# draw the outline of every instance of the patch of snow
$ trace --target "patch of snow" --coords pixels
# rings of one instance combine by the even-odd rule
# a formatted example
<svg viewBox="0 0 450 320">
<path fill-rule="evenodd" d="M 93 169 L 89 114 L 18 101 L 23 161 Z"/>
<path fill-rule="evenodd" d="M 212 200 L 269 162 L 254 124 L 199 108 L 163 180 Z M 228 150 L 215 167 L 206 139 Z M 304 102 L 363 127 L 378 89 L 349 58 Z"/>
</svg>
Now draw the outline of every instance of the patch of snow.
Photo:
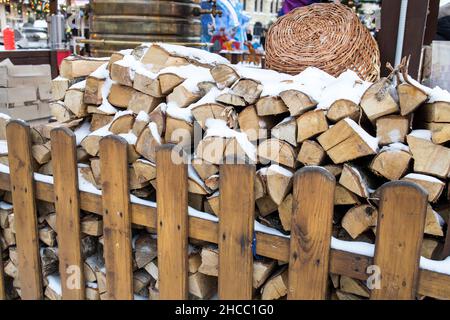
<svg viewBox="0 0 450 320">
<path fill-rule="evenodd" d="M 209 189 L 205 184 L 205 183 L 200 177 L 192 165 L 193 164 L 188 164 L 188 178 L 192 180 L 200 186 L 206 191 L 209 191 Z"/>
<path fill-rule="evenodd" d="M 387 146 L 385 146 L 379 151 L 381 152 L 388 151 L 392 152 L 405 151 L 409 153 L 410 152 L 410 148 L 406 145 L 402 143 L 396 142 L 397 143 L 393 143 Z"/>
<path fill-rule="evenodd" d="M 112 124 L 108 124 L 90 133 L 89 136 L 97 136 L 104 137 L 112 134 L 109 130 L 109 129 L 111 125 Z"/>
<path fill-rule="evenodd" d="M 13 205 L 9 203 L 2 201 L 0 201 L 0 209 L 5 210 L 11 210 L 13 209 Z"/>
<path fill-rule="evenodd" d="M 219 64 L 229 64 L 229 61 L 223 57 L 217 54 L 211 53 L 207 51 L 200 49 L 170 44 L 160 43 L 156 44 L 165 50 L 170 54 L 181 57 L 184 57 L 202 64 L 216 65 Z"/>
<path fill-rule="evenodd" d="M 0 113 L 0 118 L 7 120 L 9 120 L 12 118 L 8 115 L 3 113 Z"/>
<path fill-rule="evenodd" d="M 399 142 L 401 139 L 401 134 L 399 129 L 395 129 L 391 130 L 388 134 L 388 135 L 391 141 L 395 142 Z"/>
<path fill-rule="evenodd" d="M 198 101 L 190 105 L 189 108 L 192 109 L 196 107 L 208 104 L 217 104 L 216 99 L 219 95 L 223 93 L 224 92 L 220 90 L 216 87 L 213 87 L 209 92 Z"/>
<path fill-rule="evenodd" d="M 0 140 L 0 155 L 7 155 L 8 153 L 8 148 L 7 141 L 5 140 Z"/>
<path fill-rule="evenodd" d="M 74 133 L 76 137 L 76 145 L 78 146 L 80 145 L 82 140 L 91 133 L 90 128 L 90 123 L 87 121 L 85 121 L 81 126 L 74 131 Z"/>
<path fill-rule="evenodd" d="M 116 113 L 119 111 L 113 106 L 112 106 L 108 99 L 111 89 L 112 86 L 115 82 L 111 80 L 108 76 L 105 80 L 104 85 L 103 83 L 101 94 L 102 92 L 102 103 L 98 108 L 98 110 L 106 114 L 111 115 Z"/>
<path fill-rule="evenodd" d="M 173 66 L 162 69 L 158 74 L 166 74 L 171 73 L 176 75 L 181 78 L 185 79 L 181 85 L 189 91 L 194 93 L 199 91 L 198 83 L 202 82 L 207 81 L 213 82 L 214 80 L 209 69 L 203 67 L 192 65 L 184 65 L 182 66 Z"/>
<path fill-rule="evenodd" d="M 275 229 L 264 225 L 259 222 L 255 220 L 254 229 L 255 232 L 260 232 L 266 234 L 277 236 L 285 238 L 290 238 L 290 236 L 286 235 Z"/>
<path fill-rule="evenodd" d="M 154 122 L 150 122 L 148 126 L 153 137 L 161 146 L 162 142 L 162 139 L 158 131 L 158 128 L 156 123 Z"/>
<path fill-rule="evenodd" d="M 445 185 L 442 181 L 434 177 L 422 174 L 410 173 L 404 177 L 404 179 L 408 179 L 426 181 L 432 183 L 436 183 L 438 184 Z"/>
<path fill-rule="evenodd" d="M 270 171 L 274 172 L 281 175 L 288 177 L 293 177 L 294 173 L 276 164 L 272 164 L 267 170 L 267 175 L 270 175 Z"/>
<path fill-rule="evenodd" d="M 374 257 L 375 246 L 372 244 L 363 242 L 351 241 L 346 241 L 338 239 L 334 237 L 332 237 L 331 244 L 331 248 L 337 250 L 358 254 L 370 257 Z"/>
<path fill-rule="evenodd" d="M 123 138 L 127 141 L 127 143 L 131 145 L 135 145 L 137 141 L 137 138 L 135 134 L 134 134 L 131 129 L 127 134 L 124 133 L 118 135 Z"/>
<path fill-rule="evenodd" d="M 431 141 L 432 137 L 432 132 L 429 130 L 414 130 L 408 135 L 414 137 L 426 140 Z"/>
<path fill-rule="evenodd" d="M 148 114 L 144 111 L 141 110 L 136 117 L 135 121 L 147 122 L 147 124 L 150 120 L 149 114 Z"/>
<path fill-rule="evenodd" d="M 166 109 L 165 110 L 164 112 L 172 118 L 182 120 L 186 122 L 191 123 L 193 122 L 193 117 L 191 109 L 191 107 L 181 108 L 176 105 L 176 103 L 171 102 L 161 108 L 162 110 Z"/>
<path fill-rule="evenodd" d="M 93 77 L 99 79 L 107 79 L 109 76 L 108 63 L 105 63 L 99 67 L 93 72 L 88 76 Z"/>
<path fill-rule="evenodd" d="M 70 90 L 77 90 L 84 91 L 86 86 L 86 80 L 84 80 L 79 82 L 78 82 L 72 85 L 69 89 Z"/>
<path fill-rule="evenodd" d="M 56 294 L 61 296 L 62 294 L 61 279 L 59 275 L 55 274 L 52 274 L 47 276 L 48 285 L 52 291 L 54 291 Z"/>
</svg>

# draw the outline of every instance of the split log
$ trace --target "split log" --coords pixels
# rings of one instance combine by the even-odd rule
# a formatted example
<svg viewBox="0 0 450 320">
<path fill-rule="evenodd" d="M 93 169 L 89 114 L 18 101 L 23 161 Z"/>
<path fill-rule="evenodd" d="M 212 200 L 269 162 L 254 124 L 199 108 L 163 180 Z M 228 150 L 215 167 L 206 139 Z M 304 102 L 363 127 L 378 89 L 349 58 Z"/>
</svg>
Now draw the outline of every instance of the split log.
<svg viewBox="0 0 450 320">
<path fill-rule="evenodd" d="M 182 84 L 178 86 L 166 97 L 167 104 L 171 103 L 181 108 L 184 108 L 195 102 L 197 102 L 201 97 L 200 93 L 191 91 L 188 89 Z"/>
<path fill-rule="evenodd" d="M 201 299 L 209 299 L 216 292 L 217 284 L 217 278 L 206 275 L 200 272 L 199 272 L 189 275 L 188 279 L 189 293 L 195 297 Z"/>
<path fill-rule="evenodd" d="M 322 164 L 325 160 L 326 154 L 323 148 L 315 141 L 307 140 L 302 143 L 297 159 L 299 162 L 305 165 L 314 165 L 318 166 Z"/>
<path fill-rule="evenodd" d="M 139 73 L 141 72 L 136 72 L 134 80 L 133 87 L 136 90 L 154 97 L 159 98 L 163 97 L 159 80 L 156 76 L 156 75 L 151 73 L 147 74 Z"/>
<path fill-rule="evenodd" d="M 258 115 L 261 116 L 265 116 L 283 114 L 281 113 L 289 112 L 288 108 L 280 97 L 266 96 L 267 97 L 262 97 L 257 101 L 256 106 L 256 110 Z"/>
<path fill-rule="evenodd" d="M 219 119 L 224 121 L 228 123 L 230 128 L 237 128 L 237 115 L 232 107 L 227 107 L 223 105 L 215 103 L 206 103 L 208 104 L 203 104 L 196 106 L 192 109 L 192 114 L 195 119 L 204 130 L 206 129 L 206 120 L 211 119 Z"/>
<path fill-rule="evenodd" d="M 405 175 L 409 167 L 409 164 L 412 157 L 410 153 L 404 150 L 394 149 L 387 149 L 383 150 L 374 157 L 370 165 L 370 169 L 376 174 L 382 176 L 387 179 L 393 181 L 398 180 Z"/>
<path fill-rule="evenodd" d="M 148 64 L 152 65 L 153 70 L 158 71 L 164 67 L 175 66 L 180 66 L 190 64 L 186 58 L 172 55 L 159 45 L 153 44 L 146 52 L 142 57 L 141 61 L 144 65 L 148 65 Z"/>
<path fill-rule="evenodd" d="M 211 74 L 219 89 L 222 89 L 227 87 L 231 87 L 236 81 L 240 79 L 240 77 L 233 67 L 224 64 L 220 64 L 218 65 L 217 65 L 211 69 Z"/>
<path fill-rule="evenodd" d="M 47 245 L 47 246 L 52 247 L 56 245 L 56 233 L 52 228 L 48 227 L 42 227 L 44 228 L 40 228 L 38 233 L 39 237 L 40 240 Z"/>
<path fill-rule="evenodd" d="M 45 144 L 37 145 L 32 146 L 32 153 L 33 157 L 39 165 L 42 165 L 50 161 L 51 157 L 51 148 L 50 141 Z"/>
<path fill-rule="evenodd" d="M 140 182 L 148 182 L 152 180 L 156 179 L 156 165 L 148 161 L 143 160 L 141 159 L 137 159 L 133 164 L 134 171 L 137 177 Z"/>
<path fill-rule="evenodd" d="M 361 206 L 356 206 L 350 209 L 344 216 L 341 223 L 342 226 L 354 240 L 364 232 L 377 225 L 378 212 L 376 208 L 369 205 L 359 205 Z"/>
<path fill-rule="evenodd" d="M 159 81 L 162 95 L 169 95 L 174 89 L 185 81 L 185 79 L 173 73 L 163 73 L 158 76 Z"/>
<path fill-rule="evenodd" d="M 287 268 L 284 268 L 278 272 L 269 279 L 263 287 L 261 291 L 261 300 L 274 300 L 279 299 L 287 295 L 288 289 L 288 275 Z"/>
<path fill-rule="evenodd" d="M 280 97 L 285 104 L 289 111 L 291 116 L 297 116 L 302 114 L 308 111 L 313 109 L 317 104 L 309 96 L 305 94 L 300 91 L 291 89 L 293 90 L 287 90 L 280 93 Z"/>
<path fill-rule="evenodd" d="M 211 276 L 218 277 L 218 272 L 219 260 L 218 249 L 213 247 L 203 247 L 201 253 L 202 263 L 199 268 L 198 271 L 203 274 Z"/>
<path fill-rule="evenodd" d="M 341 276 L 340 283 L 340 287 L 341 291 L 355 295 L 361 297 L 369 298 L 370 294 L 369 290 L 365 284 L 360 280 L 356 280 L 346 276 Z"/>
<path fill-rule="evenodd" d="M 255 141 L 269 137 L 268 136 L 268 131 L 273 127 L 274 123 L 272 117 L 262 117 L 257 114 L 255 106 L 248 106 L 241 111 L 238 116 L 238 119 L 240 130 L 245 133 L 250 141 Z"/>
<path fill-rule="evenodd" d="M 132 129 L 135 119 L 133 115 L 131 114 L 124 114 L 124 115 L 116 117 L 111 123 L 109 129 L 110 132 L 114 134 L 128 133 Z"/>
<path fill-rule="evenodd" d="M 121 108 L 127 108 L 133 95 L 133 94 L 137 91 L 130 87 L 124 86 L 123 86 L 119 84 L 113 84 L 109 93 L 108 98 L 109 103 L 116 107 Z"/>
<path fill-rule="evenodd" d="M 132 95 L 128 105 L 128 110 L 130 110 L 137 114 L 142 111 L 148 114 L 154 110 L 162 101 L 162 99 L 161 98 L 157 98 L 150 96 L 150 95 L 139 92 L 134 92 Z"/>
<path fill-rule="evenodd" d="M 220 137 L 207 137 L 201 140 L 197 146 L 196 153 L 196 157 L 209 163 L 216 165 L 222 164 L 226 145 L 227 145 L 228 140 Z"/>
<path fill-rule="evenodd" d="M 432 123 L 425 123 L 425 128 L 431 131 L 432 133 L 432 141 L 436 144 L 442 144 L 446 143 L 450 141 L 450 123 L 436 123 L 430 122 Z"/>
<path fill-rule="evenodd" d="M 183 120 L 177 119 L 167 116 L 166 119 L 166 125 L 164 139 L 166 143 L 172 143 L 177 145 L 180 147 L 190 147 L 193 141 L 194 133 L 194 127 L 192 123 Z"/>
<path fill-rule="evenodd" d="M 366 173 L 360 168 L 346 164 L 345 163 L 339 180 L 339 184 L 351 191 L 357 195 L 364 198 L 368 198 L 370 196 L 371 190 L 370 186 L 370 182 Z"/>
<path fill-rule="evenodd" d="M 113 81 L 118 83 L 122 85 L 132 87 L 133 85 L 133 80 L 131 76 L 131 68 L 125 64 L 124 65 L 123 60 L 118 60 L 120 61 L 115 62 L 111 65 L 110 74 L 110 76 Z"/>
<path fill-rule="evenodd" d="M 290 168 L 296 168 L 296 151 L 291 145 L 286 142 L 276 139 L 269 139 L 262 142 L 258 147 L 258 156 L 263 163 L 272 161 L 279 164 L 284 165 Z"/>
<path fill-rule="evenodd" d="M 336 165 L 337 164 L 342 163 L 362 157 L 370 155 L 376 154 L 378 150 L 377 140 L 368 134 L 352 120 L 347 118 L 339 122 L 318 137 L 318 141 Z"/>
<path fill-rule="evenodd" d="M 302 142 L 328 130 L 328 124 L 324 112 L 320 110 L 316 111 L 310 111 L 304 114 L 297 118 L 297 142 Z"/>
<path fill-rule="evenodd" d="M 407 115 L 412 113 L 428 99 L 428 95 L 420 89 L 410 84 L 406 83 L 402 83 L 397 86 L 397 90 L 399 98 L 399 100 L 401 115 Z"/>
<path fill-rule="evenodd" d="M 95 236 L 101 236 L 103 233 L 103 222 L 98 216 L 94 215 L 87 215 L 81 219 L 81 232 L 88 235 Z"/>
<path fill-rule="evenodd" d="M 72 57 L 65 58 L 62 62 L 60 66 L 60 75 L 64 78 L 71 80 L 82 77 L 86 77 L 99 68 L 99 67 L 108 62 L 109 58 L 91 58 L 76 56 L 70 56 Z"/>
<path fill-rule="evenodd" d="M 360 103 L 361 107 L 366 115 L 371 122 L 383 116 L 399 112 L 399 107 L 397 103 L 392 96 L 390 92 L 391 86 L 391 82 L 386 78 L 382 78 L 374 83 L 364 94 L 362 98 Z"/>
<path fill-rule="evenodd" d="M 292 188 L 292 182 L 293 174 L 292 172 L 277 165 L 272 165 L 264 172 L 266 184 L 267 192 L 273 201 L 279 206 L 283 201 Z"/>
<path fill-rule="evenodd" d="M 450 123 L 450 103 L 446 102 L 434 102 L 436 103 L 426 104 L 421 108 L 420 109 L 420 115 L 422 115 L 424 121 L 429 122 L 446 123 Z"/>
<path fill-rule="evenodd" d="M 243 98 L 246 103 L 250 105 L 256 104 L 263 90 L 263 86 L 258 82 L 254 80 L 250 79 L 239 79 L 232 87 L 233 93 Z"/>
<path fill-rule="evenodd" d="M 401 180 L 410 181 L 416 183 L 423 187 L 428 193 L 428 200 L 431 202 L 436 202 L 441 195 L 445 186 L 445 183 L 438 179 L 433 177 L 421 174 L 408 174 Z"/>
<path fill-rule="evenodd" d="M 379 145 L 386 145 L 399 142 L 404 143 L 407 135 L 409 131 L 409 118 L 395 115 L 393 116 L 388 116 L 382 117 L 377 119 L 376 124 L 377 134 L 376 134 L 379 141 Z"/>
<path fill-rule="evenodd" d="M 155 239 L 149 234 L 140 234 L 137 238 L 135 242 L 135 256 L 136 264 L 139 269 L 144 267 L 157 257 L 157 244 Z"/>
<path fill-rule="evenodd" d="M 192 161 L 192 165 L 195 170 L 202 180 L 206 180 L 207 178 L 218 174 L 220 168 L 216 165 L 208 162 L 200 158 L 194 158 Z"/>
<path fill-rule="evenodd" d="M 55 118 L 57 122 L 63 122 L 72 120 L 75 116 L 64 104 L 62 101 L 55 101 L 57 102 L 52 102 L 49 104 L 51 116 Z"/>
<path fill-rule="evenodd" d="M 77 89 L 69 89 L 66 93 L 64 101 L 64 105 L 77 117 L 83 117 L 87 116 L 87 106 L 84 102 L 84 91 Z"/>
<path fill-rule="evenodd" d="M 58 76 L 58 77 L 52 80 L 52 97 L 54 101 L 64 100 L 65 94 L 71 84 L 71 82 L 69 79 Z"/>
<path fill-rule="evenodd" d="M 444 223 L 444 221 L 440 215 L 436 212 L 433 209 L 431 205 L 428 205 L 427 208 L 426 220 L 425 222 L 424 233 L 430 235 L 440 237 L 444 236 L 443 228 L 442 227 Z"/>
<path fill-rule="evenodd" d="M 265 217 L 272 213 L 276 212 L 278 209 L 278 205 L 274 202 L 270 196 L 267 195 L 260 198 L 256 199 L 256 204 L 258 208 L 259 215 L 263 217 Z"/>
<path fill-rule="evenodd" d="M 111 123 L 114 117 L 110 115 L 98 114 L 93 114 L 91 119 L 90 126 L 90 131 L 92 132 L 97 130 Z"/>
<path fill-rule="evenodd" d="M 430 141 L 422 138 L 411 135 L 407 135 L 407 141 L 409 146 L 414 160 L 414 172 L 432 175 L 441 178 L 447 178 L 450 171 L 450 149 L 440 145 L 437 145 Z"/>
<path fill-rule="evenodd" d="M 340 121 L 346 118 L 349 118 L 355 121 L 358 121 L 361 111 L 359 106 L 352 101 L 344 99 L 341 99 L 334 102 L 330 107 L 327 112 L 326 116 L 330 121 L 335 123 Z"/>
<path fill-rule="evenodd" d="M 286 141 L 287 142 L 291 144 L 292 146 L 297 147 L 297 123 L 295 118 L 293 117 L 290 117 L 286 118 L 274 127 L 271 130 L 271 136 L 280 140 Z M 241 113 L 242 114 L 243 110 Z"/>
<path fill-rule="evenodd" d="M 286 231 L 290 231 L 291 229 L 291 224 L 293 208 L 293 197 L 291 193 L 285 197 L 285 198 L 282 203 L 278 206 L 278 211 L 280 220 L 284 230 Z"/>
<path fill-rule="evenodd" d="M 243 107 L 247 106 L 245 100 L 241 97 L 235 94 L 230 90 L 224 90 L 221 94 L 216 97 L 216 102 L 218 102 L 222 103 L 226 105 L 229 105 L 237 107 Z"/>
<path fill-rule="evenodd" d="M 253 288 L 256 289 L 260 288 L 263 284 L 269 277 L 275 268 L 276 264 L 275 260 L 263 259 L 262 260 L 258 260 L 254 261 L 253 266 Z"/>
<path fill-rule="evenodd" d="M 88 77 L 86 80 L 86 84 L 84 96 L 84 102 L 85 104 L 96 105 L 101 105 L 103 101 L 103 97 L 102 93 L 104 84 L 105 84 L 105 80 L 103 79 L 99 79 L 95 77 Z"/>
</svg>

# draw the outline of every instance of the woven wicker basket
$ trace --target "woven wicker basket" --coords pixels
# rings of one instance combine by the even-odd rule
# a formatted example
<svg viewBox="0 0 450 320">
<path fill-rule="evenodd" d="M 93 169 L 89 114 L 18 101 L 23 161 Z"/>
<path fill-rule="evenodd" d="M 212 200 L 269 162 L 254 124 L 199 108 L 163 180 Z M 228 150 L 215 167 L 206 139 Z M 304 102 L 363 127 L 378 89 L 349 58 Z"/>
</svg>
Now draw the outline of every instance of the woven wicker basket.
<svg viewBox="0 0 450 320">
<path fill-rule="evenodd" d="M 314 4 L 309 6 L 298 8 L 277 20 L 269 29 L 266 42 L 266 64 L 267 68 L 290 74 L 297 74 L 311 66 L 319 68 L 336 77 L 348 69 L 355 71 L 363 80 L 374 81 L 379 78 L 380 68 L 380 55 L 378 45 L 368 30 L 360 21 L 354 12 L 346 6 L 338 4 Z"/>
</svg>

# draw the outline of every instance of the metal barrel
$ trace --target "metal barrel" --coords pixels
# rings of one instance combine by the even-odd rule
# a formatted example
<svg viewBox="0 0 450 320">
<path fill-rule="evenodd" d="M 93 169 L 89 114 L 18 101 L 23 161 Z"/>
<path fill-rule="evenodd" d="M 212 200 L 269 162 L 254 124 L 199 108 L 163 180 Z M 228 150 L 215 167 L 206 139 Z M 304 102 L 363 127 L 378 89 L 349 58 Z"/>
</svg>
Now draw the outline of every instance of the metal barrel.
<svg viewBox="0 0 450 320">
<path fill-rule="evenodd" d="M 200 18 L 193 15 L 193 10 L 200 8 L 199 2 L 190 0 L 174 0 L 170 1 L 160 0 L 90 0 L 90 4 L 92 11 L 90 23 L 90 39 L 103 40 L 129 41 L 152 42 L 180 42 L 189 43 L 200 42 L 201 26 Z M 96 56 L 101 56 L 110 54 L 115 51 L 128 48 L 128 44 L 91 44 L 91 53 Z"/>
</svg>

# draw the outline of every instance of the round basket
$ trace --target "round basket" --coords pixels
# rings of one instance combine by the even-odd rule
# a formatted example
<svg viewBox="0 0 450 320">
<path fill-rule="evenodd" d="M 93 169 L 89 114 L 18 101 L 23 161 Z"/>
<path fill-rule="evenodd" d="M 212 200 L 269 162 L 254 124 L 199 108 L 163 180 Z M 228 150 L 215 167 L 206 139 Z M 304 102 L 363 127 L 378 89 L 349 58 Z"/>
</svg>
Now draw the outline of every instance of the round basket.
<svg viewBox="0 0 450 320">
<path fill-rule="evenodd" d="M 297 74 L 309 67 L 317 67 L 336 77 L 348 69 L 355 71 L 363 80 L 374 81 L 379 78 L 380 68 L 380 55 L 378 45 L 368 30 L 360 21 L 354 12 L 346 6 L 338 4 L 327 4 L 323 3 L 298 8 L 277 20 L 269 29 L 266 42 L 266 66 L 270 69 L 290 74 Z"/>
</svg>

